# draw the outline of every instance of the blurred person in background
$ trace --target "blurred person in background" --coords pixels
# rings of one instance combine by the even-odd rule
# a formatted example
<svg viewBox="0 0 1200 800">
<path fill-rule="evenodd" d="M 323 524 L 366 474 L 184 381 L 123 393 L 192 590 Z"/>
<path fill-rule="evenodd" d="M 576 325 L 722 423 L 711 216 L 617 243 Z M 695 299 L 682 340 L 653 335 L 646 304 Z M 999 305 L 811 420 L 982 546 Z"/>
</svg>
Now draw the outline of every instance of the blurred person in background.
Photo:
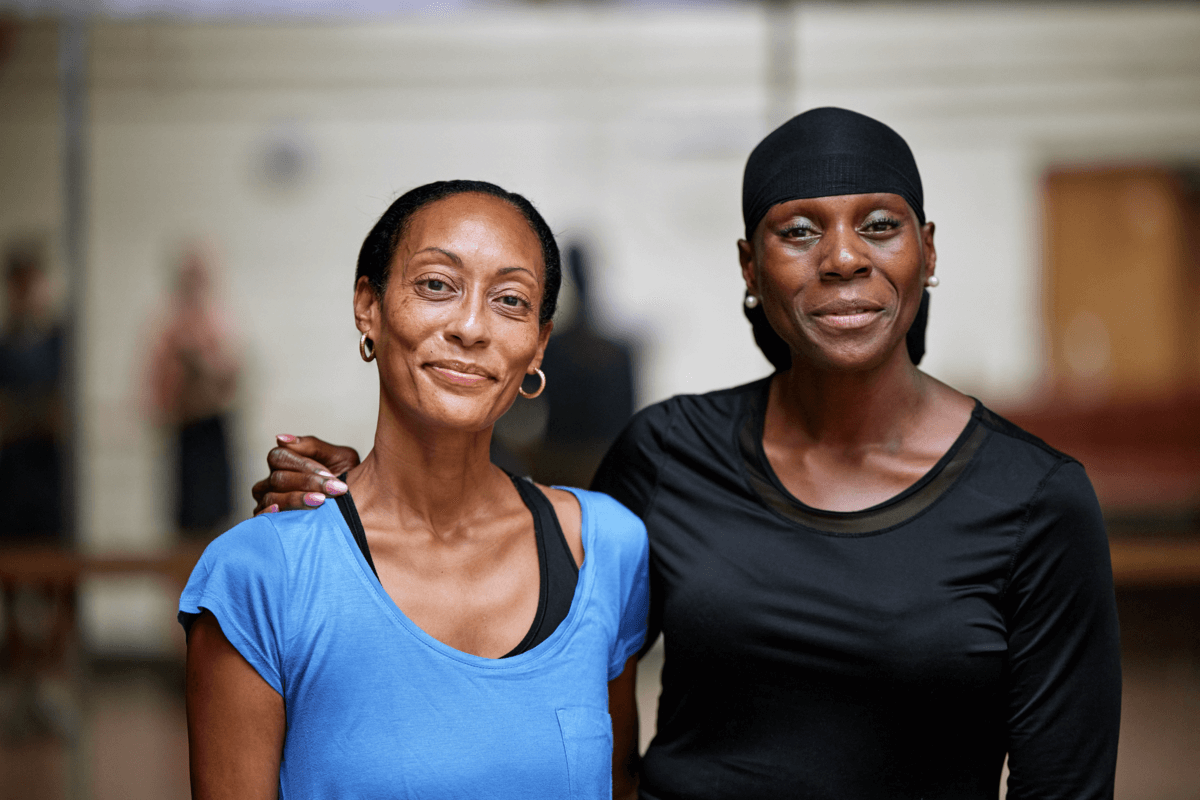
<svg viewBox="0 0 1200 800">
<path fill-rule="evenodd" d="M 920 174 L 905 140 L 885 124 L 848 110 L 824 107 L 799 115 L 769 134 L 749 156 L 742 185 L 745 238 L 736 244 L 746 287 L 745 312 L 775 374 L 744 386 L 657 403 L 637 414 L 606 456 L 591 487 L 617 499 L 645 521 L 650 539 L 651 621 L 648 642 L 663 633 L 665 649 L 657 730 L 641 764 L 640 795 L 647 800 L 762 798 L 994 800 L 1007 755 L 1009 800 L 1113 797 L 1122 686 L 1117 621 L 1107 539 L 1098 503 L 1081 465 L 916 367 L 924 345 L 912 346 L 927 288 L 938 285 L 934 224 L 925 219 Z M 307 437 L 270 453 L 271 477 L 254 488 L 260 507 L 300 507 L 306 492 L 321 491 L 320 463 L 354 459 L 354 452 Z"/>
<path fill-rule="evenodd" d="M 576 294 L 575 311 L 568 325 L 560 325 L 547 347 L 543 367 L 557 379 L 543 396 L 547 407 L 545 435 L 535 449 L 531 460 L 533 474 L 548 482 L 570 485 L 589 485 L 605 452 L 634 413 L 634 358 L 630 346 L 605 334 L 597 325 L 589 252 L 582 243 L 574 242 L 565 249 L 566 263 Z"/>
<path fill-rule="evenodd" d="M 360 250 L 353 297 L 362 360 L 379 365 L 379 409 L 373 450 L 340 478 L 325 472 L 320 491 L 338 495 L 336 504 L 310 493 L 316 512 L 263 513 L 217 538 L 206 550 L 180 599 L 180 620 L 188 631 L 187 704 L 193 795 L 198 798 L 317 797 L 479 797 L 504 798 L 633 796 L 637 738 L 634 675 L 648 615 L 647 538 L 640 520 L 606 496 L 582 490 L 551 489 L 506 473 L 488 460 L 493 426 L 520 394 L 533 398 L 550 378 L 540 369 L 561 279 L 558 249 L 548 225 L 527 199 L 482 181 L 450 181 L 421 186 L 397 198 L 372 229 Z M 521 381 L 534 375 L 540 386 L 526 394 Z"/>
<path fill-rule="evenodd" d="M 45 247 L 40 241 L 17 242 L 8 249 L 5 260 L 6 300 L 7 311 L 0 340 L 0 466 L 7 474 L 4 501 L 0 506 L 0 542 L 55 541 L 63 537 L 63 457 L 65 414 L 63 388 L 64 334 L 53 313 L 51 284 L 45 270 Z"/>
<path fill-rule="evenodd" d="M 0 467 L 9 473 L 0 505 L 0 546 L 66 545 L 65 472 L 66 417 L 64 377 L 64 332 L 54 312 L 52 286 L 46 271 L 46 246 L 42 240 L 32 239 L 13 243 L 5 253 L 6 311 L 0 342 Z M 47 735 L 66 737 L 74 731 L 76 710 L 57 680 L 63 654 L 70 639 L 74 609 L 74 581 L 51 570 L 44 574 L 2 576 L 3 644 L 1 651 L 6 672 L 15 678 L 15 693 L 9 696 L 0 725 L 0 732 L 12 741 Z"/>
<path fill-rule="evenodd" d="M 202 245 L 192 243 L 185 248 L 170 297 L 150 353 L 147 374 L 149 404 L 155 420 L 171 429 L 176 460 L 175 477 L 175 521 L 182 535 L 193 538 L 210 538 L 231 512 L 231 464 L 229 446 L 231 415 L 240 369 L 235 336 L 230 319 L 213 299 L 211 255 Z"/>
</svg>

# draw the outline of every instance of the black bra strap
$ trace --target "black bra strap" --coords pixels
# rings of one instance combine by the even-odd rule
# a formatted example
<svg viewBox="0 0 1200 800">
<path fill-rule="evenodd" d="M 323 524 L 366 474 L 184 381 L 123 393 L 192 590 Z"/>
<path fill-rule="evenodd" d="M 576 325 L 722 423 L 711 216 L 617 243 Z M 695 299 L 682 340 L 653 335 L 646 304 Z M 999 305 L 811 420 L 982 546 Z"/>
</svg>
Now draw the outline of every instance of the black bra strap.
<svg viewBox="0 0 1200 800">
<path fill-rule="evenodd" d="M 350 530 L 356 543 L 375 576 L 379 578 L 378 573 L 373 561 L 366 538 L 365 532 L 353 501 L 348 492 L 335 498 L 340 511 Z M 344 484 L 347 473 L 343 473 L 339 478 Z"/>
<path fill-rule="evenodd" d="M 578 579 L 578 568 L 551 502 L 531 480 L 509 475 L 533 517 L 538 550 L 541 578 L 538 612 L 533 625 L 524 639 L 508 656 L 515 655 L 533 648 L 549 637 L 569 613 Z"/>
<path fill-rule="evenodd" d="M 569 564 L 569 571 L 577 577 L 579 569 L 552 504 L 548 497 L 528 478 L 521 478 L 510 476 L 523 500 L 533 515 L 540 542 L 539 553 L 545 552 L 548 547 L 547 558 L 549 564 Z M 555 569 L 552 565 L 549 572 L 554 573 Z"/>
<path fill-rule="evenodd" d="M 538 606 L 533 622 L 522 641 L 502 657 L 510 657 L 526 651 L 534 646 L 534 640 L 541 629 L 545 618 L 548 596 L 548 571 L 545 534 L 546 522 L 543 504 L 548 505 L 548 501 L 540 491 L 529 481 L 510 475 L 513 482 L 524 503 L 531 512 L 534 524 L 540 574 Z"/>
</svg>

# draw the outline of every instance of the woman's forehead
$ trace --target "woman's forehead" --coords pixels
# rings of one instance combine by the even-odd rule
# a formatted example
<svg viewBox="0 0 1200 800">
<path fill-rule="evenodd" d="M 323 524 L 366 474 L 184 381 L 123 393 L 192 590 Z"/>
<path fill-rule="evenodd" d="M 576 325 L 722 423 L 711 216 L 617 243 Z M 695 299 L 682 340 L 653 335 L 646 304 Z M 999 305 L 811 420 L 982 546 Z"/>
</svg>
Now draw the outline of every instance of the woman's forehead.
<svg viewBox="0 0 1200 800">
<path fill-rule="evenodd" d="M 782 214 L 794 213 L 798 210 L 807 208 L 860 210 L 873 207 L 911 210 L 911 206 L 903 196 L 889 192 L 868 192 L 862 193 L 792 198 L 776 203 L 769 209 L 767 216 L 778 216 Z"/>
<path fill-rule="evenodd" d="M 434 201 L 414 212 L 397 247 L 397 253 L 412 254 L 430 248 L 448 249 L 462 247 L 496 257 L 505 257 L 537 266 L 540 274 L 542 257 L 540 241 L 521 211 L 503 199 L 476 192 L 464 192 Z"/>
<path fill-rule="evenodd" d="M 462 192 L 435 200 L 416 210 L 410 218 L 406 236 L 423 229 L 437 229 L 456 226 L 466 222 L 479 221 L 497 229 L 513 226 L 528 228 L 528 224 L 519 210 L 503 199 L 477 192 Z"/>
</svg>

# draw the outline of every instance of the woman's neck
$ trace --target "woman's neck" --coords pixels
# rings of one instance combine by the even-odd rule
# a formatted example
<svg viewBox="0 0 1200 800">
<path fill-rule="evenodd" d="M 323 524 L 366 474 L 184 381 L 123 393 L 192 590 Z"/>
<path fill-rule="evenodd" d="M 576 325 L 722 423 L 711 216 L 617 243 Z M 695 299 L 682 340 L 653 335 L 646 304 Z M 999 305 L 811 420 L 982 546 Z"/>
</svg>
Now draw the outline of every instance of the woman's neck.
<svg viewBox="0 0 1200 800">
<path fill-rule="evenodd" d="M 490 461 L 491 428 L 469 432 L 458 430 L 433 428 L 416 420 L 399 418 L 388 414 L 382 403 L 373 448 L 360 465 L 351 472 L 348 480 L 360 511 L 367 506 L 376 519 L 392 519 L 400 527 L 423 527 L 433 532 L 451 534 L 498 500 L 506 487 L 507 479 Z"/>
<path fill-rule="evenodd" d="M 873 369 L 849 372 L 818 367 L 794 357 L 791 369 L 776 376 L 771 385 L 768 413 L 769 428 L 778 432 L 786 431 L 788 440 L 797 437 L 796 445 L 803 442 L 841 448 L 854 449 L 875 446 L 896 446 L 903 434 L 917 424 L 930 392 L 932 382 L 911 363 L 904 348 L 900 346 L 887 361 Z"/>
</svg>

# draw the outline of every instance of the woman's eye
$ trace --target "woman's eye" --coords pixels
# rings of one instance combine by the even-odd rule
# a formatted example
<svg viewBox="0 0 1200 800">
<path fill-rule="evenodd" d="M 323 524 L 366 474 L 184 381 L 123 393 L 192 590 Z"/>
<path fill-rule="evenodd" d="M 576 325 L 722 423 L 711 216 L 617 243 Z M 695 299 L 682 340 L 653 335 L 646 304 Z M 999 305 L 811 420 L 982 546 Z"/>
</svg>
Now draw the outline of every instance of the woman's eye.
<svg viewBox="0 0 1200 800">
<path fill-rule="evenodd" d="M 899 223 L 897 220 L 889 218 L 878 218 L 866 222 L 863 227 L 864 231 L 870 233 L 882 233 L 890 231 L 898 227 Z"/>
<path fill-rule="evenodd" d="M 786 238 L 805 238 L 817 235 L 816 229 L 806 224 L 796 224 L 784 228 L 780 233 Z"/>
<path fill-rule="evenodd" d="M 511 308 L 521 308 L 526 306 L 528 304 L 521 298 L 514 295 L 506 295 L 499 298 L 500 303 L 505 306 Z"/>
<path fill-rule="evenodd" d="M 415 281 L 415 285 L 423 292 L 427 294 L 445 294 L 453 291 L 453 288 L 448 281 L 440 278 L 430 277 L 428 278 L 421 278 Z"/>
</svg>

